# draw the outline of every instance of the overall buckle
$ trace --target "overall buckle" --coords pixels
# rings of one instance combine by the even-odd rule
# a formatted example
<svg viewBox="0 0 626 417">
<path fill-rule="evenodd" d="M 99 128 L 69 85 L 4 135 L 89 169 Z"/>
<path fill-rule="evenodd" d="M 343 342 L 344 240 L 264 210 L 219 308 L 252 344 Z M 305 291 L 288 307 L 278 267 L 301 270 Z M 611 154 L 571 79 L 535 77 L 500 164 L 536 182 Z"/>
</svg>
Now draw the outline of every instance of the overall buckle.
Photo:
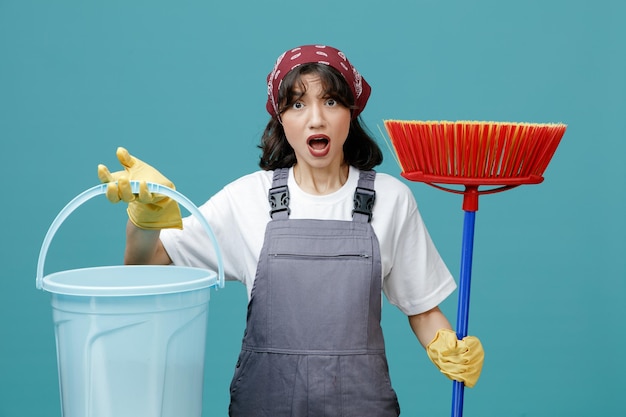
<svg viewBox="0 0 626 417">
<path fill-rule="evenodd" d="M 282 186 L 274 187 L 269 190 L 268 196 L 268 200 L 271 208 L 270 211 L 270 216 L 273 218 L 274 213 L 282 212 L 286 211 L 288 216 L 290 214 L 289 203 L 289 191 L 287 185 Z"/>
<path fill-rule="evenodd" d="M 363 214 L 368 216 L 368 222 L 370 222 L 372 218 L 372 213 L 376 194 L 375 190 L 369 189 L 370 188 L 357 187 L 355 191 L 354 198 L 354 208 L 352 212 L 353 218 L 355 213 Z"/>
</svg>

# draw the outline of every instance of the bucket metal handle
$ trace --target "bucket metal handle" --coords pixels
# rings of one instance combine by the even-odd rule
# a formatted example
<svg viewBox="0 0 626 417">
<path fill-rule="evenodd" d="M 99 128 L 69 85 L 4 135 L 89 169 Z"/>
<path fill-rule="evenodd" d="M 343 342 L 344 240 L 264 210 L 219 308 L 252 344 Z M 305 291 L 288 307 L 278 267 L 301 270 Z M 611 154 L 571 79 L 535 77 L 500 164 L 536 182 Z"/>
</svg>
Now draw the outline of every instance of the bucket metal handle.
<svg viewBox="0 0 626 417">
<path fill-rule="evenodd" d="M 39 255 L 37 267 L 36 286 L 37 289 L 42 289 L 45 259 L 52 239 L 61 225 L 65 220 L 74 210 L 87 201 L 96 196 L 106 193 L 108 184 L 100 184 L 84 191 L 73 199 L 61 210 L 52 223 L 44 239 Z M 216 254 L 218 266 L 218 283 L 220 288 L 224 288 L 225 282 L 222 257 L 217 240 L 210 226 L 200 211 L 191 200 L 175 190 L 160 184 L 152 183 L 147 183 L 149 192 L 164 195 L 171 198 L 188 210 L 191 214 L 195 216 L 204 228 L 211 240 Z M 131 186 L 133 193 L 139 193 L 139 181 L 130 181 Z"/>
</svg>

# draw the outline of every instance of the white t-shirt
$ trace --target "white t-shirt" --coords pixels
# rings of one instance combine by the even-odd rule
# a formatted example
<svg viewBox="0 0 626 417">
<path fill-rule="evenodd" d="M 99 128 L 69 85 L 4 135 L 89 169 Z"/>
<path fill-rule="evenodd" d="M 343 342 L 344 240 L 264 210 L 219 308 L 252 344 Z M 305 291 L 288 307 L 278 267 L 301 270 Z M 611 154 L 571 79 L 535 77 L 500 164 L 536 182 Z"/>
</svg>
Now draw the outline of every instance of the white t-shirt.
<svg viewBox="0 0 626 417">
<path fill-rule="evenodd" d="M 371 224 L 379 240 L 382 260 L 383 290 L 388 300 L 408 315 L 420 314 L 438 305 L 457 288 L 454 280 L 435 247 L 423 222 L 413 195 L 408 187 L 397 179 L 387 174 L 377 173 L 375 183 L 376 197 Z M 268 191 L 272 184 L 273 171 L 257 171 L 230 183 L 199 208 L 215 233 L 222 255 L 226 280 L 238 280 L 246 285 L 249 297 L 253 286 L 257 265 L 264 239 L 266 225 L 271 219 L 269 214 Z M 288 183 L 290 194 L 290 219 L 352 220 L 353 198 L 359 175 L 359 169 L 350 167 L 349 176 L 343 187 L 331 194 L 321 196 L 306 194 L 297 184 L 290 169 Z M 191 215 L 183 220 L 184 230 L 166 229 L 161 231 L 161 241 L 174 264 L 206 268 L 217 269 L 215 256 L 210 238 L 197 220 Z"/>
</svg>

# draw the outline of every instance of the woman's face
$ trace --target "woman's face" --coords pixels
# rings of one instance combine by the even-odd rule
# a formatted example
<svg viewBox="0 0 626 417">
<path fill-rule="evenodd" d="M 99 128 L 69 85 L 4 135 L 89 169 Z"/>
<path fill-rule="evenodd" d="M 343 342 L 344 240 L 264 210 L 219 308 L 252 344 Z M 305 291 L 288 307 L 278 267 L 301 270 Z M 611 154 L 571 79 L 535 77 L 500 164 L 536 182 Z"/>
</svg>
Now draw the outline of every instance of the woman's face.
<svg viewBox="0 0 626 417">
<path fill-rule="evenodd" d="M 301 76 L 301 83 L 296 84 L 295 93 L 299 98 L 285 111 L 281 115 L 282 124 L 288 142 L 294 150 L 298 164 L 314 169 L 336 168 L 342 165 L 344 160 L 343 147 L 349 132 L 351 120 L 351 114 L 350 110 L 331 97 L 325 96 L 323 85 L 319 77 L 314 74 L 306 74 Z M 300 91 L 300 85 L 304 86 L 304 91 Z"/>
</svg>

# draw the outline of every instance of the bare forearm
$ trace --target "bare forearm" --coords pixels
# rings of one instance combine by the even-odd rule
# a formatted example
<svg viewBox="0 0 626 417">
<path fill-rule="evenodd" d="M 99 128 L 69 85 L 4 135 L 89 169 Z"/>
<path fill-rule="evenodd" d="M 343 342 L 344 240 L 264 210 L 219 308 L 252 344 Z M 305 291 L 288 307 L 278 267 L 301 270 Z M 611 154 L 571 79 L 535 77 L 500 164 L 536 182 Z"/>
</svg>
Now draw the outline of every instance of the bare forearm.
<svg viewBox="0 0 626 417">
<path fill-rule="evenodd" d="M 425 347 L 433 340 L 438 330 L 443 328 L 452 329 L 451 325 L 445 316 L 438 307 L 436 307 L 426 312 L 408 317 L 411 328 L 422 346 Z"/>
<path fill-rule="evenodd" d="M 129 265 L 138 264 L 159 264 L 163 265 L 170 264 L 171 260 L 167 254 L 159 238 L 160 234 L 160 230 L 145 230 L 137 227 L 132 222 L 128 221 L 126 229 L 126 245 L 124 259 L 125 264 Z"/>
</svg>

